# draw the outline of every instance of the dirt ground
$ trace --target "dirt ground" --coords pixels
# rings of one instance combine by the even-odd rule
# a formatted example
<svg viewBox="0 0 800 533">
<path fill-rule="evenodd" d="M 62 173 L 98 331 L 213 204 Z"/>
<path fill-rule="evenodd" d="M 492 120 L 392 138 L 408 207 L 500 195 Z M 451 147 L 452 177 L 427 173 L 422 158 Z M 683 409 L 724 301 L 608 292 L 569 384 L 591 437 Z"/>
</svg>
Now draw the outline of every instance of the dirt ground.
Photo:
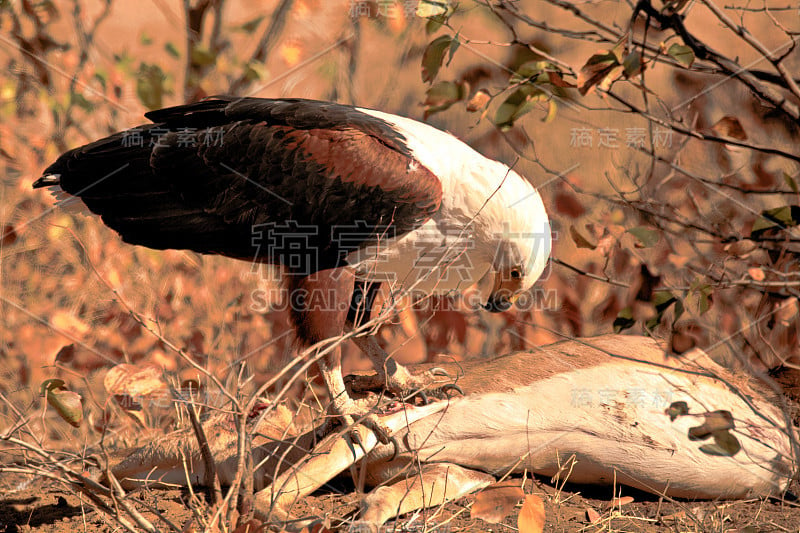
<svg viewBox="0 0 800 533">
<path fill-rule="evenodd" d="M 758 500 L 723 502 L 668 501 L 632 489 L 622 488 L 620 494 L 634 498 L 632 502 L 611 508 L 612 488 L 566 486 L 559 490 L 546 480 L 537 478 L 525 481 L 525 492 L 539 495 L 545 503 L 546 521 L 545 532 L 710 532 L 743 533 L 800 532 L 800 505 L 789 501 Z M 20 484 L 19 490 L 7 491 L 0 499 L 0 531 L 4 533 L 29 532 L 63 533 L 81 531 L 111 532 L 120 530 L 118 524 L 96 511 L 77 495 L 66 490 L 56 482 L 34 480 Z M 460 532 L 517 531 L 515 511 L 500 524 L 492 524 L 470 517 L 470 507 L 475 498 L 471 496 L 449 503 L 443 508 L 406 516 L 387 524 L 384 531 L 410 532 L 417 531 Z M 348 521 L 355 516 L 359 498 L 347 481 L 341 480 L 329 491 L 316 493 L 297 507 L 298 515 L 309 514 L 325 518 L 332 531 L 348 531 Z M 203 531 L 197 523 L 191 528 L 192 513 L 186 504 L 191 496 L 187 491 L 171 490 L 157 490 L 138 493 L 132 496 L 145 504 L 138 506 L 146 517 L 161 530 L 169 530 L 148 508 L 155 509 L 183 531 Z M 203 507 L 204 494 L 196 493 Z M 592 510 L 598 513 L 591 519 Z"/>
</svg>

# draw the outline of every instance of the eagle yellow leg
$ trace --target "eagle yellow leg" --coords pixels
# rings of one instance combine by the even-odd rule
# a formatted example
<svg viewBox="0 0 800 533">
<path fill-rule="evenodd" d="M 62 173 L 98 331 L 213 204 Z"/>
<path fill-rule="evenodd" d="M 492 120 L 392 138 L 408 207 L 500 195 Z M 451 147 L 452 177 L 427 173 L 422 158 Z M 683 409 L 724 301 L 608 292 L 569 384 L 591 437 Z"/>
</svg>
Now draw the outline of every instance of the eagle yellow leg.
<svg viewBox="0 0 800 533">
<path fill-rule="evenodd" d="M 357 423 L 364 425 L 375 433 L 381 443 L 386 444 L 390 442 L 391 438 L 389 429 L 382 423 L 372 407 L 365 402 L 352 399 L 345 388 L 341 367 L 341 348 L 337 346 L 319 361 L 320 370 L 331 398 L 331 409 L 334 414 L 340 417 L 345 426 L 351 427 Z M 357 434 L 353 430 L 352 435 L 355 441 L 360 444 Z"/>
<path fill-rule="evenodd" d="M 354 290 L 355 276 L 350 268 L 336 268 L 316 272 L 310 275 L 289 277 L 289 295 L 292 306 L 291 316 L 297 331 L 299 340 L 307 347 L 328 339 L 335 339 L 343 334 L 348 314 L 350 301 Z M 323 345 L 322 349 L 330 350 L 319 359 L 319 367 L 331 400 L 330 409 L 333 415 L 340 417 L 346 426 L 351 426 L 356 422 L 364 425 L 375 432 L 380 442 L 385 444 L 390 442 L 389 430 L 383 424 L 368 401 L 355 401 L 346 390 L 342 374 L 341 359 L 341 344 L 332 347 Z M 357 433 L 351 432 L 354 440 L 358 440 Z"/>
</svg>

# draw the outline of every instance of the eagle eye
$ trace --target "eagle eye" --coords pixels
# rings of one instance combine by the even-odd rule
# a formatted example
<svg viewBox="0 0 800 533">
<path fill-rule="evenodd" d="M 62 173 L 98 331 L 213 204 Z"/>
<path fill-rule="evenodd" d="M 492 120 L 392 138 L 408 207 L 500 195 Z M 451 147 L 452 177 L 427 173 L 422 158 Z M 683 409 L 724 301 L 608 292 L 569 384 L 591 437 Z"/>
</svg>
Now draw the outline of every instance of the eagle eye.
<svg viewBox="0 0 800 533">
<path fill-rule="evenodd" d="M 510 274 L 513 279 L 519 279 L 521 276 L 522 275 L 520 270 L 517 268 L 515 268 L 511 270 Z"/>
</svg>

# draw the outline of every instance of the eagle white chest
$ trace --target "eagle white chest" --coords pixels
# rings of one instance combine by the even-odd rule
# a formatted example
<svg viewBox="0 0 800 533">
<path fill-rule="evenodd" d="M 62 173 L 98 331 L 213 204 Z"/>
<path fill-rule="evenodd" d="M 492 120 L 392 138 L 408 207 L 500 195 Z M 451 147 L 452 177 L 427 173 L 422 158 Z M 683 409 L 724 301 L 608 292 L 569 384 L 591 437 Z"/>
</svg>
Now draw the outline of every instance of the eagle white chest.
<svg viewBox="0 0 800 533">
<path fill-rule="evenodd" d="M 409 119 L 369 109 L 360 110 L 389 123 L 404 136 L 414 159 L 408 165 L 423 165 L 439 178 L 442 186 L 441 208 L 422 226 L 407 234 L 352 253 L 347 258 L 349 264 L 354 265 L 360 278 L 389 283 L 394 289 L 429 294 L 443 294 L 464 289 L 476 283 L 491 271 L 503 239 L 519 242 L 534 279 L 543 271 L 550 249 L 550 226 L 541 198 L 533 186 L 518 174 L 502 163 L 486 158 L 450 134 L 428 125 Z"/>
</svg>

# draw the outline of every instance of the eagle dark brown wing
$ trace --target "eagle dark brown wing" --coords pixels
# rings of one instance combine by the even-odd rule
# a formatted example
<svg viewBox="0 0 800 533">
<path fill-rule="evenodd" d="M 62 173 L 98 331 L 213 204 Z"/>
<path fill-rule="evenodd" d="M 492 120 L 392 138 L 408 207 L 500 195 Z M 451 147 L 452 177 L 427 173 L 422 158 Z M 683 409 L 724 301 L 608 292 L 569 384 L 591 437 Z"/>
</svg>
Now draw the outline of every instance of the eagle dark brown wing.
<svg viewBox="0 0 800 533">
<path fill-rule="evenodd" d="M 79 198 L 126 242 L 158 249 L 186 249 L 266 262 L 294 262 L 293 267 L 308 272 L 340 265 L 346 254 L 381 237 L 404 234 L 420 226 L 440 208 L 442 190 L 440 180 L 414 158 L 401 134 L 386 122 L 349 106 L 298 99 L 280 100 L 223 97 L 151 112 L 146 115 L 153 123 L 112 135 L 63 154 L 33 187 L 54 185 Z M 310 251 L 303 260 L 298 245 Z"/>
</svg>

